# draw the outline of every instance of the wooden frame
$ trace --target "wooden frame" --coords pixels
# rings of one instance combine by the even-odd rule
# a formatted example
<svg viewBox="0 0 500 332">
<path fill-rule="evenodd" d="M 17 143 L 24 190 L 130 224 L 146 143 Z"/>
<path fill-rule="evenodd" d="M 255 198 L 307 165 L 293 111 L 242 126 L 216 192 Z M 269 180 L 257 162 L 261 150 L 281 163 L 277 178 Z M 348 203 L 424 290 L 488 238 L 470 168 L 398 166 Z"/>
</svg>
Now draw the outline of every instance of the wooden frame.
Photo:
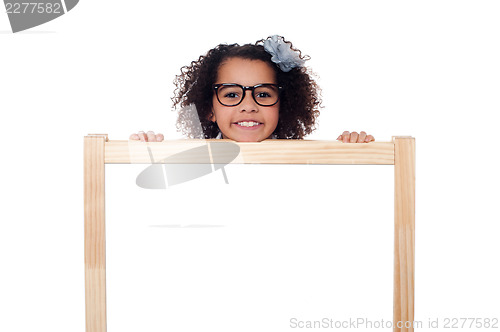
<svg viewBox="0 0 500 332">
<path fill-rule="evenodd" d="M 241 152 L 231 163 L 260 164 L 327 164 L 394 165 L 395 182 L 394 241 L 394 257 L 393 320 L 394 331 L 413 331 L 414 311 L 414 274 L 415 230 L 415 141 L 414 137 L 392 137 L 392 142 L 346 143 L 334 141 L 284 140 L 268 140 L 258 143 L 247 143 L 231 142 L 239 146 Z M 158 161 L 183 151 L 200 146 L 209 142 L 213 144 L 228 142 L 228 140 L 187 140 L 152 142 L 109 141 L 106 134 L 90 134 L 84 137 L 84 215 L 86 327 L 86 332 L 106 332 L 106 326 L 105 194 L 105 164 L 124 163 L 151 163 L 151 159 Z M 188 159 L 176 159 L 176 163 L 206 163 L 206 156 L 190 154 Z M 143 149 L 146 144 L 148 149 Z M 134 157 L 129 156 L 133 152 Z"/>
</svg>

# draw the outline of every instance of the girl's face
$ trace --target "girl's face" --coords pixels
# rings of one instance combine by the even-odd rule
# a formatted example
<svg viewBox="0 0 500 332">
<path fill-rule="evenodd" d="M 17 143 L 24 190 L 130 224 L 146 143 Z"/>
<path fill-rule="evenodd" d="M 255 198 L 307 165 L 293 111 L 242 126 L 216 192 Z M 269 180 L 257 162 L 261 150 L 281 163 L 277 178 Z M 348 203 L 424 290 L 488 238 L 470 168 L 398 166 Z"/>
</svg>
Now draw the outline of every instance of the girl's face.
<svg viewBox="0 0 500 332">
<path fill-rule="evenodd" d="M 244 97 L 240 104 L 233 106 L 224 106 L 219 102 L 215 93 L 213 95 L 211 121 L 216 121 L 221 132 L 223 138 L 243 142 L 257 142 L 269 138 L 277 126 L 279 115 L 279 100 L 275 105 L 269 106 L 261 106 L 255 102 L 250 89 L 243 92 Z M 234 57 L 226 60 L 219 66 L 217 78 L 215 84 L 224 83 L 235 83 L 244 86 L 254 86 L 260 84 L 277 84 L 275 72 L 269 64 L 260 60 L 252 60 Z M 230 98 L 238 98 L 236 93 L 232 93 L 227 96 Z"/>
</svg>

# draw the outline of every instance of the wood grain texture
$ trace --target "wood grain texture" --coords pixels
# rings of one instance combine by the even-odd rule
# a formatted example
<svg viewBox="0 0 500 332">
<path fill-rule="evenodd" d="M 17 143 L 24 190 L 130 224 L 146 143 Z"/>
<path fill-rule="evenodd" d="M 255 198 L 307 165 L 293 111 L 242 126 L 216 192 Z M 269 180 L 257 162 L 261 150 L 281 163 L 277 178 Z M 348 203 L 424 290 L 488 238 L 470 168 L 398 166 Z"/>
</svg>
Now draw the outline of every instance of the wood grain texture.
<svg viewBox="0 0 500 332">
<path fill-rule="evenodd" d="M 212 140 L 175 140 L 159 142 L 119 141 L 110 141 L 105 143 L 105 163 L 113 164 L 130 163 L 151 163 L 151 155 L 157 163 L 204 163 L 207 159 L 206 155 L 187 154 L 182 152 L 211 143 L 212 144 L 234 144 L 239 146 L 240 154 L 230 163 L 239 164 L 337 164 L 394 165 L 394 142 L 344 143 L 337 141 L 289 140 L 272 139 L 259 142 L 237 142 L 219 139 Z M 162 161 L 176 154 L 175 161 Z"/>
<path fill-rule="evenodd" d="M 394 245 L 394 302 L 393 313 L 394 331 L 414 331 L 413 325 L 414 319 L 414 291 L 415 261 L 414 257 L 415 249 L 415 139 L 410 137 L 393 137 L 395 150 L 395 222 Z"/>
<path fill-rule="evenodd" d="M 103 135 L 89 135 L 84 138 L 84 243 L 85 283 L 86 315 L 86 332 L 106 332 L 106 284 L 105 219 L 105 181 L 104 146 L 107 136 Z"/>
</svg>

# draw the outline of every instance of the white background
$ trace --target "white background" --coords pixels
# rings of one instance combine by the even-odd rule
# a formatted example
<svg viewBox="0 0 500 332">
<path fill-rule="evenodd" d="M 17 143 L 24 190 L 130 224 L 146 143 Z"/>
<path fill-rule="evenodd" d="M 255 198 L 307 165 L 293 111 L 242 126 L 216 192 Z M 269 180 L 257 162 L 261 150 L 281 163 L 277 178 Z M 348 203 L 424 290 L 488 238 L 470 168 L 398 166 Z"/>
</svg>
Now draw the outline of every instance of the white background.
<svg viewBox="0 0 500 332">
<path fill-rule="evenodd" d="M 282 34 L 312 59 L 307 64 L 318 74 L 323 93 L 323 106 L 317 131 L 307 139 L 335 140 L 343 130 L 369 132 L 379 141 L 389 141 L 391 136 L 408 135 L 415 137 L 417 150 L 416 245 L 416 321 L 440 320 L 465 317 L 499 318 L 499 195 L 497 115 L 500 111 L 500 20 L 500 4 L 495 1 L 259 1 L 236 3 L 232 1 L 81 1 L 71 12 L 51 22 L 21 33 L 11 34 L 7 14 L 0 14 L 0 89 L 1 133 L 0 286 L 0 331 L 85 331 L 83 243 L 83 136 L 89 133 L 107 133 L 112 140 L 124 139 L 137 130 L 163 132 L 167 139 L 182 138 L 175 128 L 175 113 L 171 111 L 172 82 L 181 67 L 221 42 L 252 43 L 273 34 Z M 195 279 L 178 278 L 179 288 L 168 288 L 164 282 L 170 266 L 208 257 L 196 255 L 196 245 L 203 251 L 203 236 L 213 236 L 228 245 L 232 236 L 240 251 L 251 245 L 243 231 L 274 235 L 285 229 L 303 235 L 309 257 L 292 254 L 297 242 L 286 240 L 289 256 L 283 261 L 306 264 L 295 270 L 277 269 L 265 248 L 275 248 L 270 235 L 258 251 L 245 253 L 238 264 L 297 278 L 303 276 L 316 281 L 314 292 L 306 293 L 302 287 L 282 294 L 280 312 L 253 316 L 253 324 L 275 323 L 273 330 L 287 330 L 293 308 L 298 319 L 351 318 L 391 319 L 392 257 L 385 255 L 393 250 L 376 243 L 391 243 L 392 167 L 333 166 L 321 171 L 280 169 L 281 181 L 265 176 L 276 169 L 262 171 L 259 183 L 236 166 L 227 166 L 230 185 L 223 184 L 220 171 L 174 190 L 207 192 L 192 202 L 201 215 L 226 216 L 225 208 L 258 207 L 276 217 L 224 219 L 223 227 L 189 228 L 159 227 L 154 225 L 172 225 L 171 217 L 186 226 L 181 212 L 171 213 L 159 205 L 176 191 L 148 191 L 132 186 L 139 169 L 107 166 L 108 298 L 109 332 L 128 331 L 119 324 L 127 317 L 130 332 L 146 326 L 151 331 L 166 331 L 168 311 L 189 306 L 188 301 L 176 307 L 162 300 L 172 289 L 185 290 L 174 295 L 177 302 L 188 292 L 213 292 L 214 286 L 236 286 L 233 281 L 205 275 L 206 285 Z M 231 309 L 229 330 L 245 330 L 248 309 L 260 306 L 251 289 L 245 288 L 247 309 Z M 209 317 L 215 317 L 214 303 L 197 302 L 189 321 L 205 318 L 204 330 L 210 330 Z M 179 251 L 173 259 L 166 254 L 181 239 L 193 239 L 193 249 Z M 304 199 L 303 212 L 287 216 L 284 205 L 296 206 Z M 136 251 L 127 251 L 128 235 L 137 235 Z M 215 306 L 227 305 L 230 292 L 225 289 Z M 295 227 L 279 224 L 293 217 L 303 223 Z M 211 248 L 211 253 L 235 253 L 221 245 Z M 227 268 L 222 259 L 210 261 L 223 273 Z M 158 300 L 157 312 L 138 308 L 138 299 L 152 309 Z M 340 265 L 329 268 L 322 264 L 328 257 Z M 267 258 L 266 263 L 251 265 L 253 257 Z M 227 191 L 231 192 L 230 204 L 220 200 Z M 145 286 L 157 290 L 159 294 L 140 292 Z M 330 176 L 325 193 L 322 178 Z M 323 233 L 328 230 L 334 235 L 331 242 Z M 131 311 L 141 313 L 147 316 L 132 317 Z M 213 312 L 201 317 L 204 308 Z M 237 226 L 226 220 L 242 221 Z M 258 277 L 261 286 L 268 279 Z"/>
</svg>

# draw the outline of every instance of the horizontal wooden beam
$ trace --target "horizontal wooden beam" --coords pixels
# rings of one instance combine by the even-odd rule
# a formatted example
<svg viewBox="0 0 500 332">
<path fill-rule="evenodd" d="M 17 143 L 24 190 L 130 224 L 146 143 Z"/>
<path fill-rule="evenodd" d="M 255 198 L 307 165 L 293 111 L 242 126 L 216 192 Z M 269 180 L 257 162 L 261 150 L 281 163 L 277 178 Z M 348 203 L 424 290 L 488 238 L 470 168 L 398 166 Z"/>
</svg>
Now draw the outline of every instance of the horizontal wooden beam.
<svg viewBox="0 0 500 332">
<path fill-rule="evenodd" d="M 360 165 L 394 165 L 394 142 L 344 143 L 336 141 L 271 139 L 260 142 L 238 142 L 222 139 L 208 139 L 206 140 L 174 140 L 159 142 L 144 142 L 129 140 L 113 140 L 105 142 L 105 163 L 110 164 L 163 163 L 217 163 L 226 164 L 230 163 L 237 164 L 337 164 Z"/>
</svg>

